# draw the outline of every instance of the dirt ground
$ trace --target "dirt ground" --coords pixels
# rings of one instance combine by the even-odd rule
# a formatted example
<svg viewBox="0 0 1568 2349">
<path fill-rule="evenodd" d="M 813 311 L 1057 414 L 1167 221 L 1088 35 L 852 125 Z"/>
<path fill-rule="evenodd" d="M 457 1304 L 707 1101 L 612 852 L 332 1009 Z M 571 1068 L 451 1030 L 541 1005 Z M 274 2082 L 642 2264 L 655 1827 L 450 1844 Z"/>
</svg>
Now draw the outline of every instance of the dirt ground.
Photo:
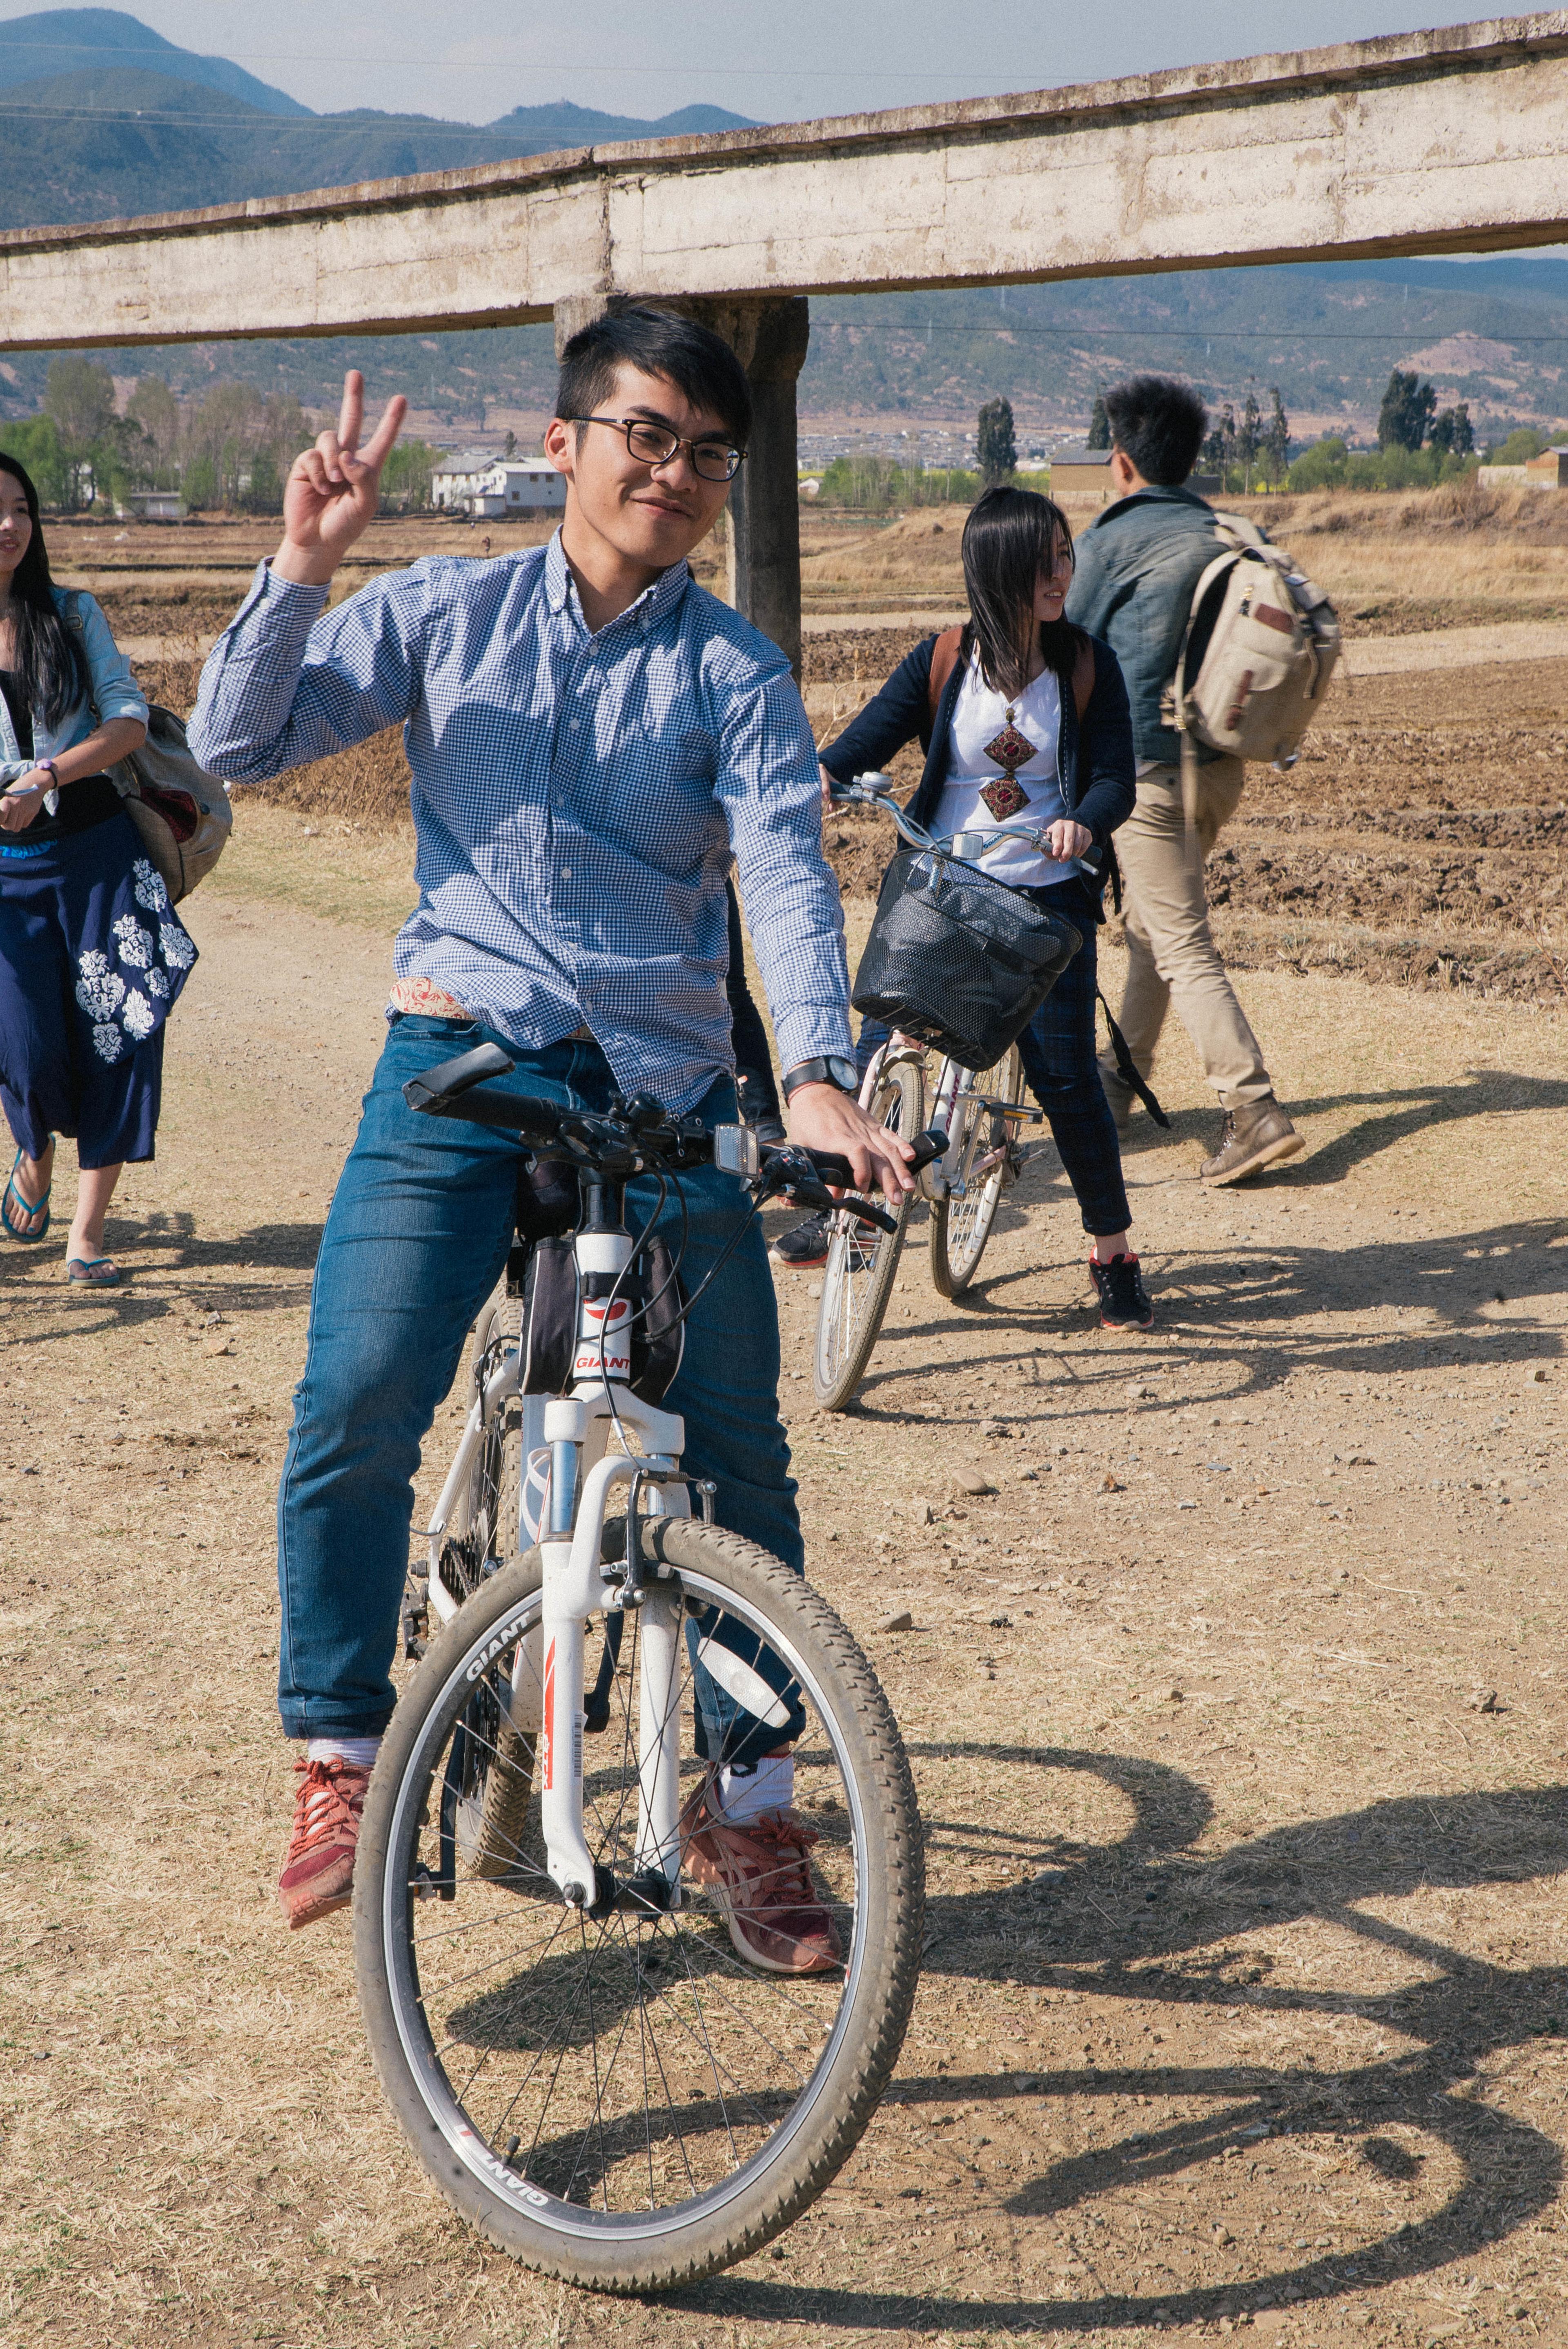
<svg viewBox="0 0 1568 2349">
<path fill-rule="evenodd" d="M 808 1376 L 815 1277 L 779 1274 L 789 1419 L 813 1577 L 868 1646 L 904 1728 L 928 1836 L 926 1971 L 895 2086 L 851 2164 L 779 2245 L 700 2291 L 649 2304 L 594 2302 L 521 2272 L 453 2220 L 394 2132 L 364 2053 L 343 1919 L 290 1937 L 273 1900 L 294 1755 L 277 1734 L 271 1513 L 319 1227 L 380 1032 L 390 936 L 411 900 L 407 829 L 314 802 L 242 801 L 234 846 L 189 910 L 202 956 L 172 1026 L 159 1162 L 127 1174 L 108 1236 L 130 1277 L 113 1296 L 67 1292 L 58 1246 L 0 1248 L 0 1540 L 6 1707 L 0 2178 L 7 2335 L 23 2344 L 294 2344 L 307 2349 L 526 2349 L 603 2339 L 663 2349 L 1073 2342 L 1568 2340 L 1562 2146 L 1568 2140 L 1568 1975 L 1562 1936 L 1568 1652 L 1561 1620 L 1568 1014 L 1544 977 L 1516 995 L 1487 960 L 1532 949 L 1511 905 L 1529 882 L 1546 934 L 1560 851 L 1563 663 L 1364 681 L 1297 771 L 1250 794 L 1222 915 L 1251 1010 L 1311 1154 L 1253 1190 L 1206 1195 L 1194 1176 L 1215 1112 L 1179 1033 L 1156 1072 L 1174 1131 L 1135 1130 L 1128 1178 L 1159 1321 L 1150 1336 L 1103 1334 L 1085 1304 L 1084 1238 L 1048 1149 L 1010 1195 L 973 1295 L 940 1302 L 916 1222 L 882 1341 L 853 1412 L 819 1416 Z M 455 1438 L 449 1404 L 428 1444 L 418 1517 Z M 1413 969 L 1404 941 L 1456 946 L 1451 976 Z M 1500 908 L 1470 893 L 1488 857 L 1511 877 Z"/>
</svg>

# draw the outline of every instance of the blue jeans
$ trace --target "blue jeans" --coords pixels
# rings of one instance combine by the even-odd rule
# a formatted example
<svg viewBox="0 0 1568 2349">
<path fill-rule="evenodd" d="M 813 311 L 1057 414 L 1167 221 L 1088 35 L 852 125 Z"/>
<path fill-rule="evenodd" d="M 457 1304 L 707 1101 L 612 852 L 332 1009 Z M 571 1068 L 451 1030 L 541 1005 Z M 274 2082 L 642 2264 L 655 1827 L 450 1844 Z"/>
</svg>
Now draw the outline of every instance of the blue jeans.
<svg viewBox="0 0 1568 2349">
<path fill-rule="evenodd" d="M 505 1087 L 587 1111 L 604 1111 L 618 1089 L 598 1045 L 569 1040 L 524 1055 L 477 1024 L 406 1016 L 392 1024 L 327 1220 L 313 1286 L 308 1343 L 279 1494 L 280 1714 L 288 1736 L 376 1734 L 394 1710 L 393 1663 L 421 1442 L 459 1370 L 469 1329 L 505 1267 L 524 1154 L 512 1137 L 455 1120 L 433 1120 L 408 1110 L 400 1094 L 405 1080 L 482 1041 L 500 1042 L 518 1064 Z M 686 1419 L 686 1464 L 717 1483 L 717 1520 L 803 1572 L 803 1549 L 777 1392 L 779 1345 L 775 1298 L 760 1229 L 755 1219 L 686 1324 L 684 1358 L 665 1405 Z M 681 1177 L 690 1222 L 682 1278 L 690 1295 L 748 1215 L 738 1180 L 708 1167 Z M 748 1759 L 791 1733 L 764 1732 L 697 1666 L 700 1741 L 708 1754 Z M 795 1692 L 778 1660 L 721 1619 L 718 1630 L 790 1703 Z M 735 1120 L 733 1086 L 719 1080 L 699 1107 L 709 1125 Z M 633 1229 L 652 1211 L 657 1189 L 645 1180 L 628 1188 Z M 676 1248 L 681 1218 L 672 1198 L 655 1228 Z"/>
</svg>

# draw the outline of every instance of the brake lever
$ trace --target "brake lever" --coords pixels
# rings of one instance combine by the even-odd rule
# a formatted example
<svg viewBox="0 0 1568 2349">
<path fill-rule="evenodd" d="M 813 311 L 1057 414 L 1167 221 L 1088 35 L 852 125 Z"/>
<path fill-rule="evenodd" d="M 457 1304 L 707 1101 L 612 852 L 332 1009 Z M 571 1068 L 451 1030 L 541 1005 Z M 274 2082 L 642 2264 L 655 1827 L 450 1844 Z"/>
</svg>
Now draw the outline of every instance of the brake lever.
<svg viewBox="0 0 1568 2349">
<path fill-rule="evenodd" d="M 784 1194 L 804 1205 L 832 1212 L 845 1207 L 860 1221 L 872 1223 L 889 1234 L 897 1233 L 897 1221 L 856 1191 L 849 1191 L 836 1198 L 803 1150 L 789 1147 L 776 1153 L 770 1159 L 758 1193 L 759 1199 Z"/>
</svg>

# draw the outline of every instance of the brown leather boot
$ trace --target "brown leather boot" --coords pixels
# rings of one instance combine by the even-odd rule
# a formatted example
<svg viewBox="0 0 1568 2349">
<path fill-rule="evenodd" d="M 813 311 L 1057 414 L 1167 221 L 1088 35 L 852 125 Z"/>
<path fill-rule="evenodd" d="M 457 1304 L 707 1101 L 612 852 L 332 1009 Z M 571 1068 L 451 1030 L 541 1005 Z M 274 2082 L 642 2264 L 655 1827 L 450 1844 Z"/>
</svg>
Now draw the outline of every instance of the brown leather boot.
<svg viewBox="0 0 1568 2349">
<path fill-rule="evenodd" d="M 1200 1168 L 1202 1180 L 1216 1186 L 1230 1185 L 1301 1152 L 1305 1143 L 1273 1094 L 1225 1112 L 1218 1149 Z"/>
</svg>

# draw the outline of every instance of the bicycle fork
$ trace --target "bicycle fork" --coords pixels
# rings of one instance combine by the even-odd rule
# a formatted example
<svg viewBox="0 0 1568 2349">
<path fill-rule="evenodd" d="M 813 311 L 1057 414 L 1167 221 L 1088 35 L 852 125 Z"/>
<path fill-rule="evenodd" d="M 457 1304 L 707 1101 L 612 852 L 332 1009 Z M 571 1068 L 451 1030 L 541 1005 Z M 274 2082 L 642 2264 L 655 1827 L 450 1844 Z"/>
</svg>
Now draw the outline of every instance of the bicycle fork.
<svg viewBox="0 0 1568 2349">
<path fill-rule="evenodd" d="M 630 1306 L 608 1299 L 630 1259 L 633 1243 L 624 1230 L 590 1228 L 578 1234 L 579 1327 L 572 1393 L 546 1402 L 543 1433 L 551 1460 L 549 1526 L 540 1542 L 543 1570 L 540 1652 L 538 1779 L 548 1871 L 567 1902 L 598 1918 L 617 1908 L 659 1912 L 678 1907 L 680 1869 L 679 1697 L 683 1607 L 676 1587 L 646 1566 L 639 1537 L 645 1492 L 654 1516 L 690 1513 L 678 1463 L 685 1438 L 683 1420 L 641 1401 L 630 1392 Z M 638 1815 L 632 1873 L 619 1883 L 590 1853 L 584 1822 L 585 1624 L 592 1616 L 636 1618 L 639 1653 Z M 621 1563 L 605 1571 L 603 1534 L 611 1495 L 625 1487 L 625 1545 Z M 607 1422 L 617 1427 L 627 1452 L 603 1454 L 582 1474 L 583 1456 Z M 526 1644 L 513 1664 L 513 1719 L 528 1702 Z"/>
</svg>

